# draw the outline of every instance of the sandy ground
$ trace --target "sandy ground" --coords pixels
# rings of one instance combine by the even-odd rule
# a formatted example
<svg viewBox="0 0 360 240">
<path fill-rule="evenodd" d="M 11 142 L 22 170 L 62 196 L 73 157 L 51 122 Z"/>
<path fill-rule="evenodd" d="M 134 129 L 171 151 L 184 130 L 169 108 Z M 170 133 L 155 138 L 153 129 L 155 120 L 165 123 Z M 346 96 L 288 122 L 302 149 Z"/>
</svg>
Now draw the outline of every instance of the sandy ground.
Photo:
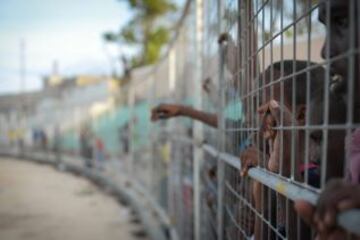
<svg viewBox="0 0 360 240">
<path fill-rule="evenodd" d="M 120 240 L 146 239 L 146 237 L 138 237 L 132 233 L 142 233 L 141 226 L 130 222 L 131 216 L 128 208 L 119 205 L 116 200 L 106 195 L 86 180 L 64 173 L 58 172 L 49 167 L 37 165 L 32 163 L 9 159 L 0 159 L 0 240 L 21 240 L 25 239 L 48 240 L 109 240 L 113 239 Z"/>
</svg>

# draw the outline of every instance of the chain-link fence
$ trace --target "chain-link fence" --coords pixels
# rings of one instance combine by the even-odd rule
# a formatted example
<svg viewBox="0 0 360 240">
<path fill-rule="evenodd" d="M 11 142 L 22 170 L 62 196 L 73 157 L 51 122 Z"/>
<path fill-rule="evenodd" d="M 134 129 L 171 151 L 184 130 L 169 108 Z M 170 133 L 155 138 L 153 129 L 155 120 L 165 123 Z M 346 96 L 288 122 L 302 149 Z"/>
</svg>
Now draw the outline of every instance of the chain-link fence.
<svg viewBox="0 0 360 240">
<path fill-rule="evenodd" d="M 200 238 L 211 239 L 310 239 L 317 233 L 300 219 L 293 207 L 293 200 L 304 199 L 314 204 L 320 191 L 329 179 L 345 176 L 346 167 L 345 136 L 355 135 L 357 124 L 357 111 L 352 109 L 358 92 L 352 89 L 359 84 L 355 67 L 357 63 L 359 21 L 356 16 L 358 5 L 355 1 L 350 1 L 342 6 L 348 21 L 339 27 L 332 16 L 335 1 L 273 1 L 198 1 L 192 4 L 176 39 L 165 58 L 155 69 L 149 78 L 153 83 L 151 107 L 163 103 L 190 105 L 202 111 L 214 114 L 217 118 L 217 126 L 197 125 L 185 118 L 165 120 L 152 124 L 152 135 L 157 140 L 155 149 L 163 154 L 152 161 L 166 161 L 154 171 L 168 185 L 157 185 L 158 188 L 166 188 L 169 206 L 168 213 L 176 227 L 180 239 Z M 334 49 L 340 40 L 329 38 L 337 28 L 350 29 L 345 49 L 340 50 Z M 253 167 L 248 173 L 249 177 L 240 175 L 241 164 Z M 346 80 L 351 86 L 341 94 L 336 90 Z M 337 68 L 342 60 L 349 64 L 344 70 Z M 275 108 L 266 103 L 276 100 Z M 187 112 L 184 117 L 197 118 Z M 164 168 L 166 175 L 160 174 Z M 138 156 L 133 161 L 140 161 Z"/>
</svg>

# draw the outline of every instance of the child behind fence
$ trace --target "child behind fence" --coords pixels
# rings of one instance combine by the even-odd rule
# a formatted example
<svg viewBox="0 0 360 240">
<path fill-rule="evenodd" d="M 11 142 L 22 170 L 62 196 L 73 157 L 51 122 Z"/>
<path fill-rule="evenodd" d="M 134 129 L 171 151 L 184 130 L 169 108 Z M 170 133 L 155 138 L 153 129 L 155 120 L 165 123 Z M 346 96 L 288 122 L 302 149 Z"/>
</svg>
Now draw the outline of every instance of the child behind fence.
<svg viewBox="0 0 360 240">
<path fill-rule="evenodd" d="M 259 90 L 259 95 L 263 101 L 267 102 L 272 99 L 280 103 L 282 94 L 284 106 L 287 106 L 289 114 L 294 116 L 295 121 L 295 125 L 303 125 L 305 120 L 306 104 L 306 90 L 309 86 L 309 90 L 310 95 L 321 87 L 324 76 L 324 69 L 318 66 L 314 63 L 310 63 L 306 61 L 300 61 L 286 60 L 275 63 L 267 68 L 267 69 L 261 76 L 260 80 L 264 86 L 264 90 Z M 242 168 L 241 175 L 246 176 L 249 167 L 260 165 L 275 173 L 279 173 L 284 176 L 290 177 L 291 162 L 288 149 L 284 147 L 283 152 L 280 152 L 279 142 L 280 134 L 272 129 L 280 122 L 272 113 L 267 103 L 259 107 L 261 129 L 260 134 L 257 134 L 258 137 L 249 148 L 242 152 L 241 156 Z M 285 205 L 283 196 L 278 199 L 281 201 L 276 204 L 276 198 L 273 191 L 269 200 L 267 199 L 268 193 L 268 189 L 263 188 L 258 182 L 253 182 L 253 193 L 254 203 L 256 211 L 261 212 L 268 218 L 273 218 L 270 223 L 275 226 L 277 225 L 279 233 L 286 236 L 285 221 L 286 215 L 284 211 Z M 270 229 L 264 229 L 268 226 L 262 225 L 258 217 L 255 224 L 255 239 L 262 239 L 262 237 L 267 236 Z M 310 85 L 307 87 L 307 75 L 304 70 L 310 67 Z M 299 179 L 300 162 L 296 161 L 296 178 Z M 276 205 L 280 205 L 277 216 L 273 213 Z M 293 97 L 295 100 L 295 109 L 292 108 L 292 103 Z M 270 209 L 267 209 L 267 202 L 270 201 Z M 280 155 L 284 155 L 281 163 L 280 159 Z M 319 180 L 319 175 L 313 177 Z M 262 207 L 263 199 L 266 204 Z M 286 122 L 286 115 L 282 121 Z M 261 228 L 266 230 L 261 233 Z M 270 210 L 270 215 L 268 215 L 268 210 Z M 274 223 L 274 218 L 278 220 Z"/>
</svg>

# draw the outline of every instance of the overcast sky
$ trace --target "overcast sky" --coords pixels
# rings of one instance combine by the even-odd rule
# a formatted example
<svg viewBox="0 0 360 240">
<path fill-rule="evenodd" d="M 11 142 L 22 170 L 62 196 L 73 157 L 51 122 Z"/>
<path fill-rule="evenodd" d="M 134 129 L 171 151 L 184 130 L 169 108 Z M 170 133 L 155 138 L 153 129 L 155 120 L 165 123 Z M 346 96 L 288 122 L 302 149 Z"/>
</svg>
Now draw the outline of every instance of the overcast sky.
<svg viewBox="0 0 360 240">
<path fill-rule="evenodd" d="M 116 50 L 114 46 L 106 45 L 107 51 L 104 51 L 104 45 L 101 36 L 104 31 L 119 29 L 131 16 L 125 2 L 116 0 L 0 0 L 0 94 L 19 91 L 21 83 L 19 75 L 20 63 L 20 40 L 25 38 L 26 46 L 26 63 L 27 67 L 26 90 L 38 89 L 41 85 L 41 76 L 51 73 L 53 63 L 56 59 L 59 64 L 59 73 L 67 75 L 87 73 L 96 74 L 107 74 L 111 71 L 110 62 L 105 52 L 109 52 L 111 56 L 115 56 Z M 126 52 L 131 50 L 125 48 L 121 51 Z"/>
</svg>

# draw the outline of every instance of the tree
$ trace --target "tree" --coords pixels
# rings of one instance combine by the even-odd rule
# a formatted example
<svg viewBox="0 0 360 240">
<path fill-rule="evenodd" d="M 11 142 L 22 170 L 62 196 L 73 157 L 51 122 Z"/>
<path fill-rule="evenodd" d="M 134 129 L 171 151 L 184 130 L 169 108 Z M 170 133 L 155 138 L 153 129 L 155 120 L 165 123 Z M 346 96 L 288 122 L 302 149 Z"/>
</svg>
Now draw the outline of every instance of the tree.
<svg viewBox="0 0 360 240">
<path fill-rule="evenodd" d="M 169 35 L 170 27 L 161 23 L 161 19 L 165 17 L 168 14 L 173 13 L 176 9 L 176 5 L 169 0 L 120 0 L 123 1 L 127 1 L 130 9 L 134 11 L 134 16 L 125 27 L 122 28 L 119 33 L 108 32 L 103 35 L 104 40 L 111 42 L 119 42 L 133 46 L 141 47 L 140 53 L 132 58 L 130 64 L 131 68 L 142 66 L 155 63 L 160 57 L 162 47 L 169 41 Z"/>
</svg>

